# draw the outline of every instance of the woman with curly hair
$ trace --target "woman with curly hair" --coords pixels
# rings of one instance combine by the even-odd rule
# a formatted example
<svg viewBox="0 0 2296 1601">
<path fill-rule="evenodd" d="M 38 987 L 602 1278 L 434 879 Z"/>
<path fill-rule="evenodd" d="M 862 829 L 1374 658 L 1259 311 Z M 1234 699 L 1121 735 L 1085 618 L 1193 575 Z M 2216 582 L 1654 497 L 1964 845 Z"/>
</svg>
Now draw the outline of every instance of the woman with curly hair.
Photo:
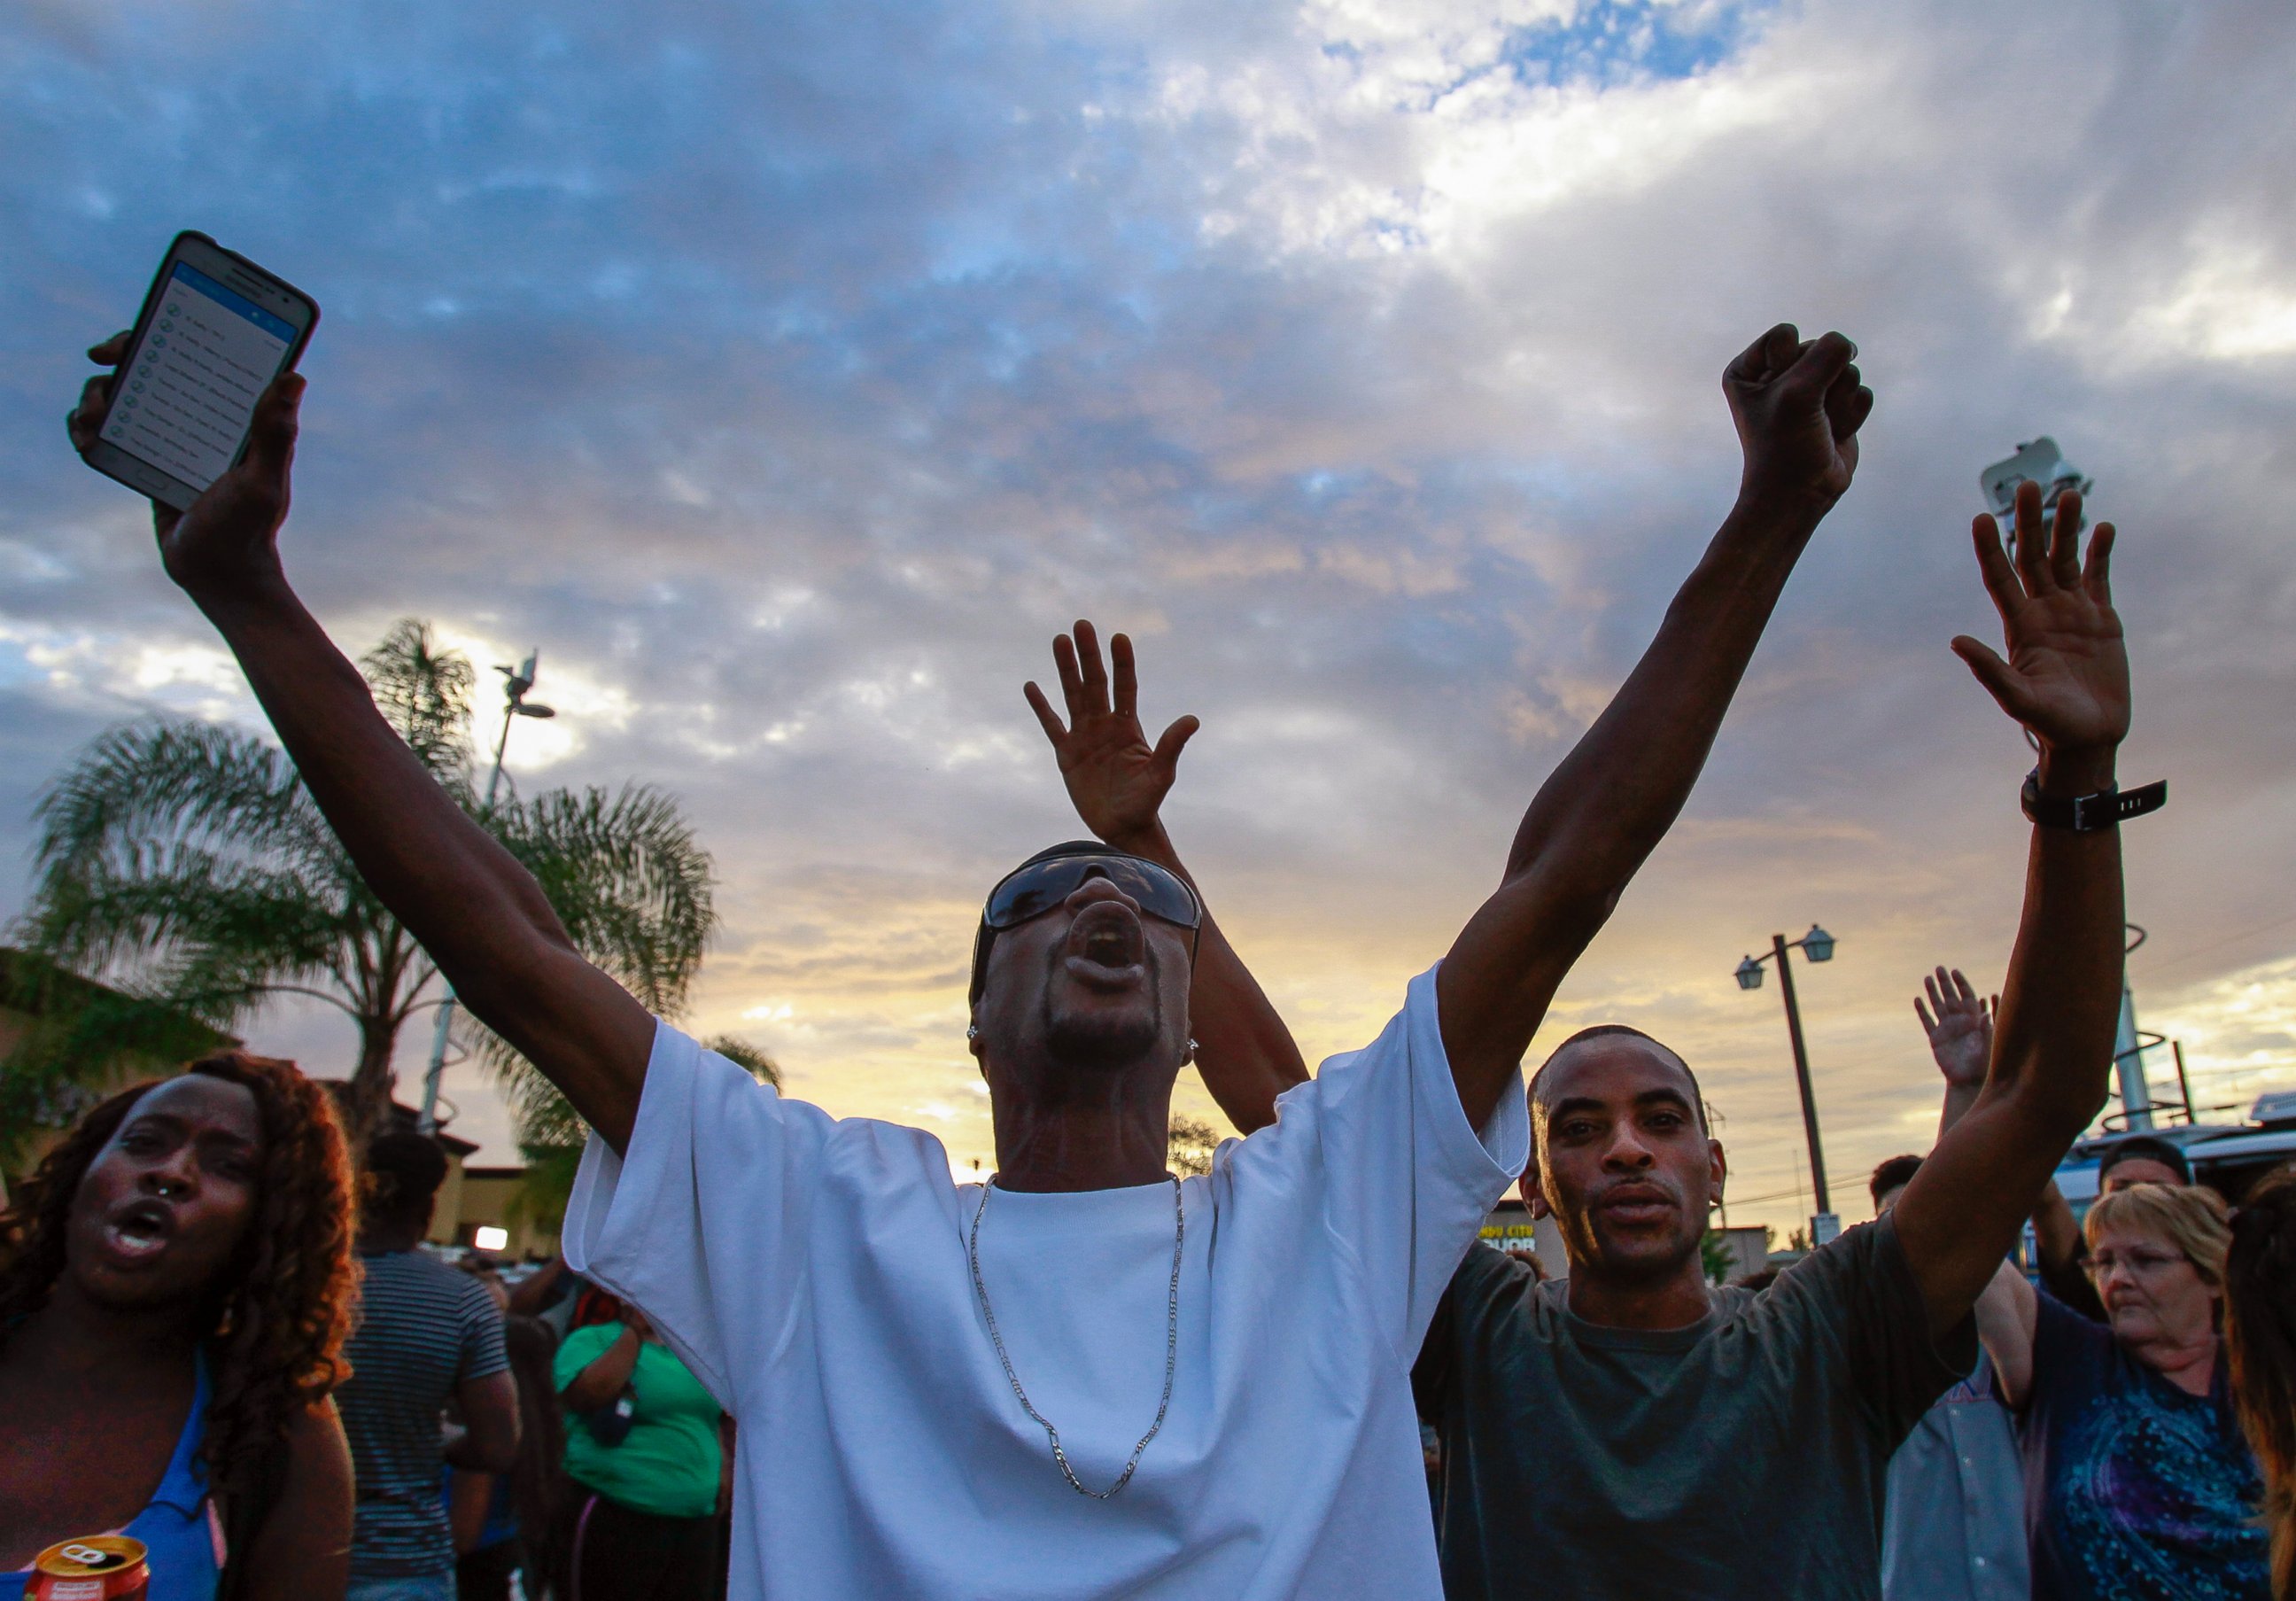
<svg viewBox="0 0 2296 1601">
<path fill-rule="evenodd" d="M 2284 1166 L 2254 1186 L 2234 1219 L 2226 1267 L 2225 1334 L 2235 1407 L 2264 1473 L 2263 1520 L 2269 1534 L 2271 1581 L 2275 1601 L 2296 1601 L 2296 1168 Z"/>
<path fill-rule="evenodd" d="M 49 1544 L 116 1531 L 148 1547 L 152 1601 L 300 1601 L 343 1595 L 352 1501 L 349 1457 L 329 1394 L 346 1372 L 340 1355 L 355 1302 L 350 1168 L 331 1101 L 290 1063 L 230 1050 L 198 1059 L 181 1076 L 123 1090 L 90 1111 L 49 1154 L 0 1217 L 0 1595 Z"/>
</svg>

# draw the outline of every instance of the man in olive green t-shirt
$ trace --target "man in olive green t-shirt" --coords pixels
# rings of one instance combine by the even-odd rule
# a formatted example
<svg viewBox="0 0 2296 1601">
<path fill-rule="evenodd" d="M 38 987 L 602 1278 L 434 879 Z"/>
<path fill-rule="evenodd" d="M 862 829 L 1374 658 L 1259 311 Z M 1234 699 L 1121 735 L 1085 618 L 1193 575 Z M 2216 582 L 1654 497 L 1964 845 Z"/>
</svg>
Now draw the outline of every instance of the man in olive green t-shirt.
<svg viewBox="0 0 2296 1601">
<path fill-rule="evenodd" d="M 2040 751 L 2021 801 L 2031 821 L 2024 912 L 1981 1082 L 1884 1218 L 1821 1244 L 1759 1294 L 1706 1284 L 1700 1245 L 1726 1170 L 1695 1079 L 1682 1055 L 1640 1030 L 1614 1024 L 1582 1030 L 1554 1049 L 1529 1089 L 1536 1156 L 1521 1184 L 1531 1212 L 1556 1219 L 1570 1261 L 1568 1278 L 1543 1284 L 1496 1251 L 1471 1248 L 1432 1322 L 1414 1373 L 1416 1400 L 1442 1441 L 1438 1541 L 1447 1601 L 1881 1601 L 1880 1545 L 1887 1463 L 1911 1428 L 1976 1358 L 1971 1309 L 2002 1262 L 2060 1160 L 2103 1103 L 2121 982 L 2122 879 L 2115 752 L 2129 719 L 2128 670 L 2106 571 L 2114 532 L 2100 524 L 2081 561 L 2079 496 L 2067 492 L 2046 523 L 2038 486 L 2019 489 L 2013 562 L 1991 517 L 1972 529 L 1984 585 L 2003 618 L 2007 659 L 1965 636 L 1953 646 Z M 2020 804 L 2005 769 L 1993 809 Z"/>
<path fill-rule="evenodd" d="M 623 1321 L 591 1325 L 570 1333 L 555 1357 L 553 1375 L 570 1412 L 565 1466 L 575 1487 L 563 1544 L 577 1593 L 636 1594 L 632 1582 L 662 1594 L 703 1594 L 715 1583 L 721 1456 L 718 1403 L 633 1307 L 623 1308 Z"/>
</svg>

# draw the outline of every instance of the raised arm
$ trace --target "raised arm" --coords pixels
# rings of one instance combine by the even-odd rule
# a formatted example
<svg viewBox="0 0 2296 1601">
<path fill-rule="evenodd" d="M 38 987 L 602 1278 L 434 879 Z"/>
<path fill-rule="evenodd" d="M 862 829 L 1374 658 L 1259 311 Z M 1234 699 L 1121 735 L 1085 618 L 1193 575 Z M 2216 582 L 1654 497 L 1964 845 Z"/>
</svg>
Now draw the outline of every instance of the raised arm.
<svg viewBox="0 0 2296 1601">
<path fill-rule="evenodd" d="M 629 1137 L 654 1025 L 643 1006 L 578 954 L 533 877 L 441 789 L 376 710 L 363 677 L 326 636 L 286 581 L 276 540 L 288 512 L 302 377 L 290 374 L 276 380 L 258 403 L 247 456 L 183 513 L 154 503 L 157 543 L 167 571 L 212 621 L 234 653 L 306 785 L 370 888 L 421 944 L 472 1011 L 559 1085 L 577 1111 L 619 1150 Z M 70 423 L 76 447 L 90 448 L 108 405 L 111 378 L 91 380 Z M 97 363 L 114 365 L 126 352 L 124 334 L 90 350 Z"/>
<path fill-rule="evenodd" d="M 1980 1338 L 1995 1368 L 2003 1400 L 2013 1410 L 2022 1411 L 2030 1400 L 2038 1310 L 2037 1293 L 2014 1265 L 2005 1260 L 1997 1264 L 1993 1276 L 1975 1303 L 1974 1310 Z"/>
<path fill-rule="evenodd" d="M 1974 1104 L 1985 1083 L 1993 1055 L 1993 1018 L 2000 1005 L 1996 996 L 1989 1008 L 1960 971 L 1940 967 L 1923 981 L 1929 1005 L 1918 997 L 1914 1003 L 1946 1085 L 1939 1131 L 1941 1142 Z M 1980 1336 L 1993 1364 L 2005 1400 L 2013 1408 L 2021 1408 L 2030 1387 L 2038 1305 L 2033 1290 L 2012 1262 L 2002 1260 L 1973 1307 Z"/>
<path fill-rule="evenodd" d="M 2035 826 L 2030 842 L 2023 917 L 1997 1014 L 1988 1076 L 1970 1107 L 1945 1132 L 1895 1210 L 1898 1236 L 1939 1333 L 1956 1325 L 1988 1285 L 2062 1157 L 2104 1103 L 2121 981 L 2123 910 L 2120 847 L 2117 828 L 2085 833 Z M 1980 573 L 2004 621 L 2007 661 L 1972 637 L 1956 638 L 1954 647 L 2002 707 L 2039 742 L 2038 784 L 2046 795 L 2073 798 L 2112 787 L 2117 751 L 2130 718 L 2128 662 L 2108 585 L 2112 526 L 2099 525 L 2081 563 L 2077 494 L 2059 500 L 2053 526 L 2045 529 L 2038 486 L 2022 486 L 2016 505 L 2018 558 L 2013 566 L 1991 517 L 1977 518 L 1973 532 Z"/>
<path fill-rule="evenodd" d="M 1136 670 L 1131 641 L 1120 632 L 1111 637 L 1112 686 L 1092 623 L 1079 620 L 1072 635 L 1057 637 L 1053 647 L 1069 719 L 1065 726 L 1035 682 L 1023 690 L 1051 742 L 1068 792 L 1086 828 L 1106 844 L 1158 862 L 1185 879 L 1206 907 L 1189 996 L 1191 1030 L 1197 1041 L 1196 1063 L 1209 1091 L 1236 1128 L 1246 1135 L 1274 1121 L 1275 1096 L 1308 1078 L 1305 1063 L 1287 1028 L 1221 931 L 1160 822 L 1160 807 L 1176 778 L 1178 756 L 1199 726 L 1194 717 L 1181 717 L 1150 747 L 1136 712 Z"/>
<path fill-rule="evenodd" d="M 1918 996 L 1914 1003 L 1936 1063 L 1947 1085 L 1939 1127 L 1940 1138 L 1974 1103 L 1984 1083 L 1991 1056 L 1993 1032 L 1992 1011 L 1958 969 L 1948 971 L 1941 966 L 1923 981 L 1928 1005 Z"/>
<path fill-rule="evenodd" d="M 1465 1112 L 1479 1127 L 1492 1112 L 1562 981 L 1685 802 L 1740 678 L 1792 568 L 1821 520 L 1849 486 L 1857 460 L 1857 432 L 1872 408 L 1847 339 L 1836 333 L 1808 342 L 1783 324 L 1759 339 L 1727 368 L 1723 382 L 1745 456 L 1738 501 L 1671 604 L 1652 643 L 1605 710 L 1537 792 L 1517 833 L 1501 886 L 1466 924 L 1438 975 L 1442 1036 Z"/>
<path fill-rule="evenodd" d="M 1939 1129 L 1941 1141 L 1974 1104 L 1985 1083 L 1992 1057 L 1993 1018 L 2000 1005 L 1996 996 L 1989 1007 L 1960 971 L 1939 967 L 1924 982 L 1928 1005 L 1918 996 L 1914 1003 L 1946 1087 Z M 2037 1305 L 2033 1290 L 2012 1262 L 2002 1260 L 1974 1308 L 1979 1334 L 1993 1364 L 2005 1401 L 2021 1409 L 2030 1384 Z"/>
<path fill-rule="evenodd" d="M 1937 1063 L 1948 1083 L 1939 1129 L 1940 1139 L 1973 1104 L 1983 1086 L 1991 1058 L 1994 1014 L 1998 1011 L 1999 997 L 1994 997 L 1990 1010 L 1957 969 L 1949 973 L 1942 967 L 1924 982 L 1934 1014 L 1917 998 L 1915 1003 Z M 2103 1315 L 2085 1275 L 2079 1227 L 2054 1178 L 2043 1188 L 2031 1216 L 2038 1259 L 2034 1267 L 2053 1294 L 2070 1307 Z M 1985 1323 L 1984 1302 L 1997 1293 L 1989 1288 L 1980 1299 L 1980 1328 Z"/>
</svg>

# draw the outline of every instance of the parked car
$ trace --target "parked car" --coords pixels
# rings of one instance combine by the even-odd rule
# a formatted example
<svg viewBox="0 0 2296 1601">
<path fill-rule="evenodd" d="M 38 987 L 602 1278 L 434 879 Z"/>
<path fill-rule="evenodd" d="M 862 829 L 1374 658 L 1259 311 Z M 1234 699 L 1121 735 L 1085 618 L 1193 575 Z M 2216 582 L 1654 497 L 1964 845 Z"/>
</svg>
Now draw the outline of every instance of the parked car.
<svg viewBox="0 0 2296 1601">
<path fill-rule="evenodd" d="M 2281 1091 L 2259 1096 L 2244 1123 L 2212 1122 L 2114 1131 L 2077 1142 L 2055 1172 L 2058 1185 L 2079 1219 L 2098 1195 L 2098 1168 L 2104 1154 L 2121 1141 L 2139 1137 L 2172 1143 L 2183 1150 L 2197 1182 L 2210 1185 L 2236 1206 L 2256 1180 L 2275 1168 L 2296 1159 L 2296 1091 Z"/>
</svg>

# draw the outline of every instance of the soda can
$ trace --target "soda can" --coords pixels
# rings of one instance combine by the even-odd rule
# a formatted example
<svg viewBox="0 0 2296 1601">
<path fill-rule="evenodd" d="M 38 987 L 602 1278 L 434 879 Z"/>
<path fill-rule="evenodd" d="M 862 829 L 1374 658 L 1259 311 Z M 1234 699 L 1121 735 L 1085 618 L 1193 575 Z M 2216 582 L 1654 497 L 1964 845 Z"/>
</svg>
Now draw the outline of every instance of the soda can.
<svg viewBox="0 0 2296 1601">
<path fill-rule="evenodd" d="M 21 1601 L 145 1601 L 150 1578 L 144 1543 L 129 1537 L 106 1534 L 69 1539 L 49 1547 L 37 1556 Z"/>
</svg>

